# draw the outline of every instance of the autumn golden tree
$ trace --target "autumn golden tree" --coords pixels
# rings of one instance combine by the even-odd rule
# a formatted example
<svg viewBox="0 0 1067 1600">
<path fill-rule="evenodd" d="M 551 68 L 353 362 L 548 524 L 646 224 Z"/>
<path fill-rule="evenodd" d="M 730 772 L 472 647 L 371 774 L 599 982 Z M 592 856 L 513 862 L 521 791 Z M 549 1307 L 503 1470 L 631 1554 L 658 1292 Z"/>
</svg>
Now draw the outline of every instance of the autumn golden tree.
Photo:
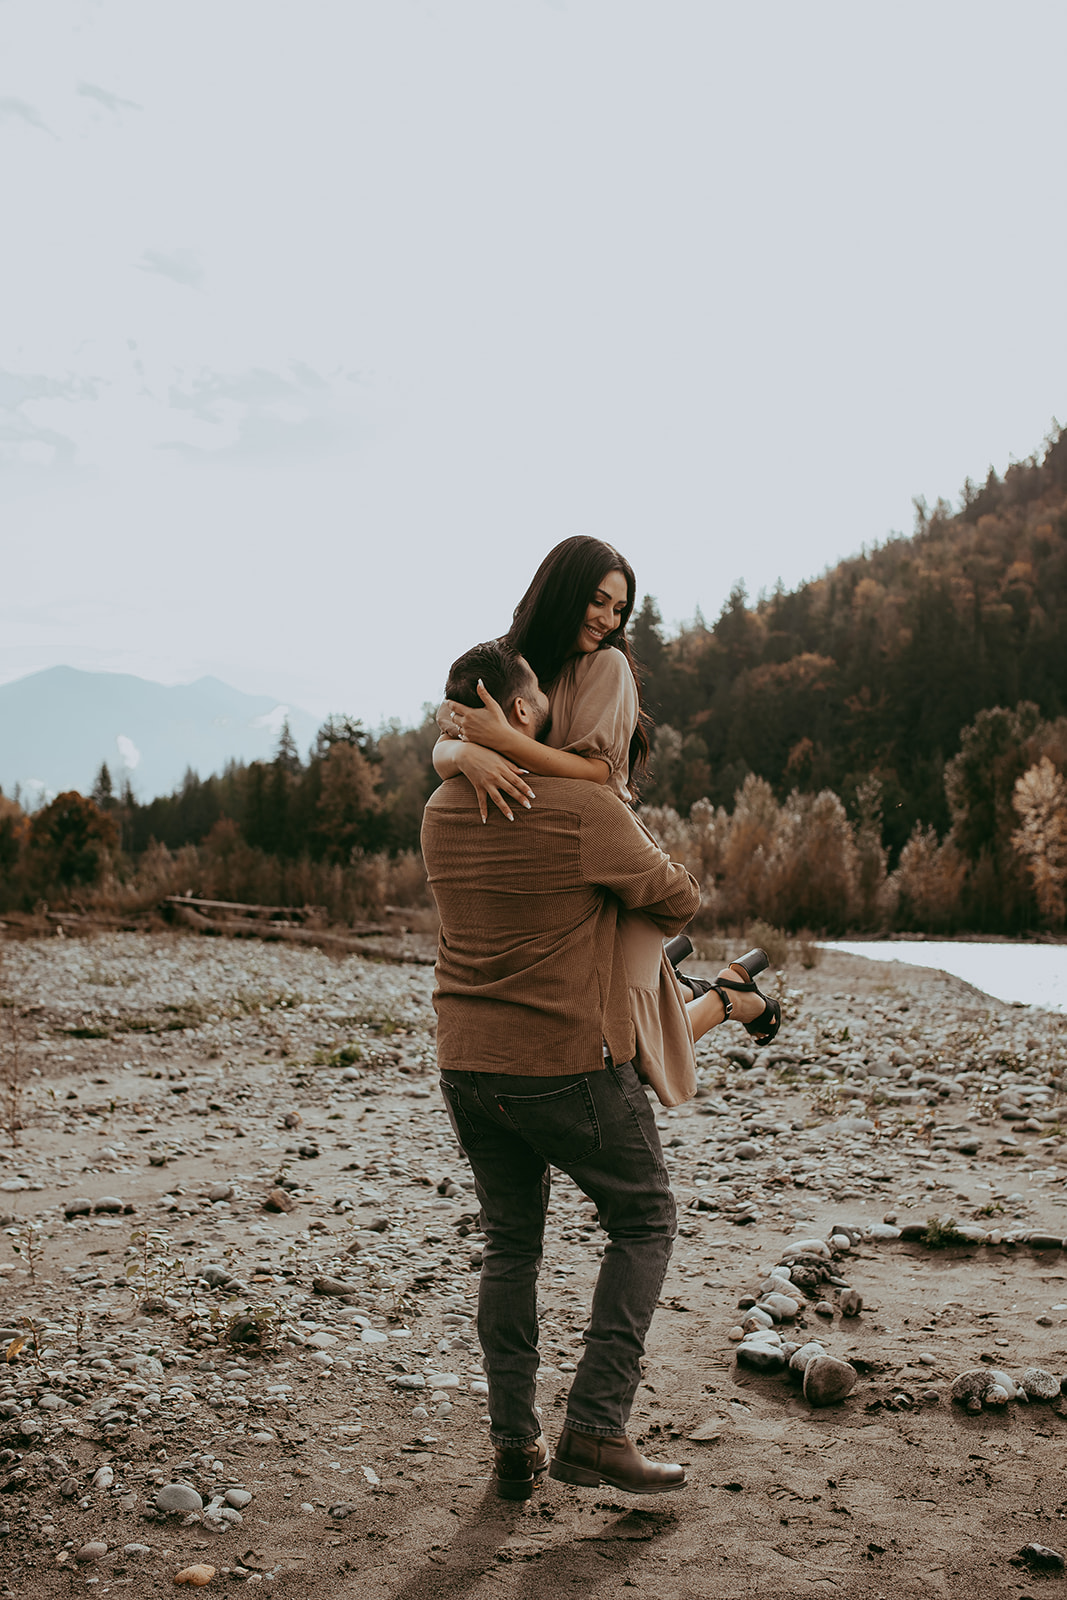
<svg viewBox="0 0 1067 1600">
<path fill-rule="evenodd" d="M 928 932 L 951 932 L 960 924 L 962 893 L 967 874 L 967 863 L 952 839 L 939 843 L 935 829 L 916 823 L 902 852 L 898 866 L 888 879 L 888 891 L 896 900 L 895 923 L 898 928 Z"/>
<path fill-rule="evenodd" d="M 1020 819 L 1020 826 L 1011 836 L 1012 845 L 1025 862 L 1032 881 L 1041 914 L 1051 926 L 1061 925 L 1065 916 L 1065 889 L 1067 885 L 1067 783 L 1048 756 L 1019 777 L 1014 786 L 1013 806 Z"/>
</svg>

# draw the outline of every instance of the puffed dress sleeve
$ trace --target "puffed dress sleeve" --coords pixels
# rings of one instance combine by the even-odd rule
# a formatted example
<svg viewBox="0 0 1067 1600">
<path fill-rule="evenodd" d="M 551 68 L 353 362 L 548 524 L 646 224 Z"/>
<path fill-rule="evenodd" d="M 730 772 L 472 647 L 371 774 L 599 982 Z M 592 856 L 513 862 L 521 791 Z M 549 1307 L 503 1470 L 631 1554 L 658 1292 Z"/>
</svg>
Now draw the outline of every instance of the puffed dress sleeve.
<svg viewBox="0 0 1067 1600">
<path fill-rule="evenodd" d="M 636 686 L 629 665 L 620 651 L 610 648 L 575 658 L 564 669 L 549 692 L 552 721 L 545 741 L 549 746 L 605 761 L 610 771 L 610 787 L 628 802 L 629 747 L 638 719 L 638 702 Z"/>
</svg>

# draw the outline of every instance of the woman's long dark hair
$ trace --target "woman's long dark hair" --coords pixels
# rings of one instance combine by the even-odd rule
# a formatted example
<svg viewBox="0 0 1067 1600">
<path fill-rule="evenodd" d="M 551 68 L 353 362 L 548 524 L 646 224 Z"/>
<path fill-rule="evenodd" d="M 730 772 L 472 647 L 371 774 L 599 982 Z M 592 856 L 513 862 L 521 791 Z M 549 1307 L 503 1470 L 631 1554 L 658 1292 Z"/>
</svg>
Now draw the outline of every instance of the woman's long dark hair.
<svg viewBox="0 0 1067 1600">
<path fill-rule="evenodd" d="M 544 559 L 515 610 L 512 626 L 506 637 L 508 643 L 528 660 L 544 690 L 550 689 L 569 659 L 576 655 L 576 643 L 589 606 L 605 575 L 618 570 L 626 579 L 627 601 L 618 626 L 606 635 L 598 649 L 617 649 L 622 653 L 632 673 L 638 699 L 638 721 L 629 746 L 629 783 L 639 776 L 648 762 L 650 717 L 641 707 L 641 685 L 625 630 L 635 604 L 636 580 L 630 564 L 608 543 L 586 536 L 574 536 L 559 543 Z"/>
</svg>

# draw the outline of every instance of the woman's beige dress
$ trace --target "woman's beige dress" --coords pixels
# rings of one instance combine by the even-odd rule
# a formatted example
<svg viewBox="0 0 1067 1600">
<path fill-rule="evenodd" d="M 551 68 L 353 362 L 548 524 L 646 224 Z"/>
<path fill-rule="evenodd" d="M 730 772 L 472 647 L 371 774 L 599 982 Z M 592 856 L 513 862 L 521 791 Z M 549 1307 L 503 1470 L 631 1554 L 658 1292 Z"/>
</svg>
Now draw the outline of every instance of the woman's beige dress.
<svg viewBox="0 0 1067 1600">
<path fill-rule="evenodd" d="M 692 1098 L 696 1092 L 695 1045 L 684 994 L 664 951 L 662 931 L 640 912 L 619 910 L 619 942 L 629 977 L 631 1011 L 637 1043 L 635 1069 L 664 1105 L 673 1106 Z M 609 786 L 628 804 L 631 798 L 627 785 L 630 741 L 637 723 L 638 701 L 632 674 L 621 652 L 610 648 L 572 659 L 549 691 L 552 720 L 545 744 L 605 761 L 610 768 Z"/>
</svg>

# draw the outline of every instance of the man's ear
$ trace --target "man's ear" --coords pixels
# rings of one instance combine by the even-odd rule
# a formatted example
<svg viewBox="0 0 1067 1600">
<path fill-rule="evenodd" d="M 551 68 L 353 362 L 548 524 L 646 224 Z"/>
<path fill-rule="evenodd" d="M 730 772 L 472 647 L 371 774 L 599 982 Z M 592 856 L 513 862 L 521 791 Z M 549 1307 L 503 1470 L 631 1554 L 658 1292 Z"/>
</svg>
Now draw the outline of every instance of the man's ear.
<svg viewBox="0 0 1067 1600">
<path fill-rule="evenodd" d="M 517 695 L 513 703 L 510 718 L 514 725 L 524 730 L 529 729 L 532 724 L 531 708 L 529 702 Z"/>
</svg>

